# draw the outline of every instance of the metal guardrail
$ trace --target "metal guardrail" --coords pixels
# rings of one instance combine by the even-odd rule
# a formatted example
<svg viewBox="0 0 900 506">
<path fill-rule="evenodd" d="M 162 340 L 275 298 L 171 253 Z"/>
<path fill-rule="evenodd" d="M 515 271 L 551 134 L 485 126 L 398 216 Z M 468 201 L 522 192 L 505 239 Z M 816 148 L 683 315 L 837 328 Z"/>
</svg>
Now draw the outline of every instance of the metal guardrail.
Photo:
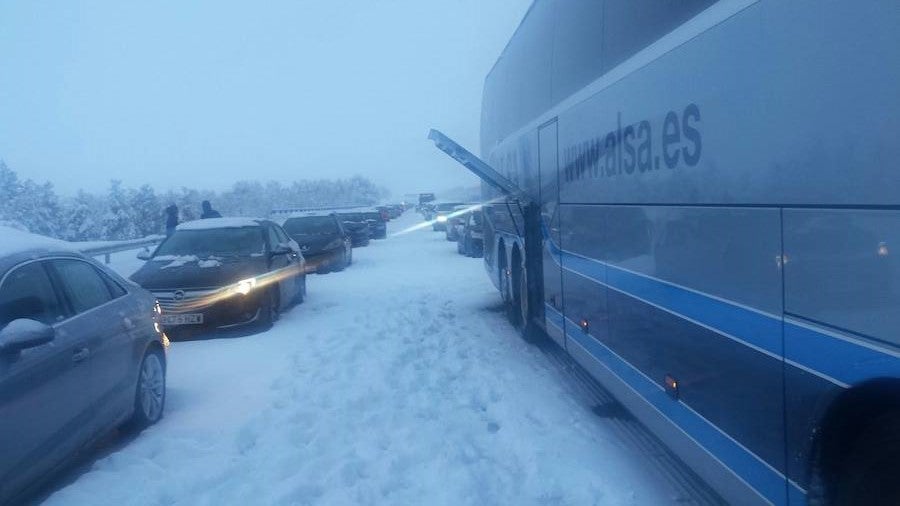
<svg viewBox="0 0 900 506">
<path fill-rule="evenodd" d="M 103 255 L 106 264 L 110 264 L 110 255 L 113 253 L 132 250 L 144 247 L 155 245 L 162 241 L 166 237 L 162 235 L 124 241 L 118 241 L 107 245 L 84 248 L 79 251 L 89 256 L 96 257 Z"/>
<path fill-rule="evenodd" d="M 355 209 L 370 208 L 374 209 L 375 205 L 355 205 L 345 204 L 347 205 L 325 206 L 299 206 L 293 207 L 272 209 L 269 214 L 271 216 L 287 215 L 297 213 L 323 211 L 335 211 Z"/>
</svg>

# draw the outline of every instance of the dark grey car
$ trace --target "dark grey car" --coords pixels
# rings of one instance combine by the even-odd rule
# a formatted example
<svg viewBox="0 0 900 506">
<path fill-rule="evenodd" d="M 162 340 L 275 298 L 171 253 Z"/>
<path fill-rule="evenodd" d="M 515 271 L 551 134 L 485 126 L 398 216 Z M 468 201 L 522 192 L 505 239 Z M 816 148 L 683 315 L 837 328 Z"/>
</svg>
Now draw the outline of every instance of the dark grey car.
<svg viewBox="0 0 900 506">
<path fill-rule="evenodd" d="M 158 307 L 150 293 L 126 281 L 93 260 L 74 252 L 37 242 L 38 246 L 26 244 L 17 251 L 6 247 L 0 255 L 0 503 L 12 502 L 41 482 L 77 452 L 115 428 L 129 421 L 138 426 L 150 425 L 162 417 L 165 401 L 166 341 L 156 325 Z"/>
<path fill-rule="evenodd" d="M 165 239 L 153 254 L 140 254 L 139 258 L 148 260 L 130 279 L 152 292 L 162 307 L 161 324 L 172 337 L 191 328 L 213 328 L 224 329 L 256 324 L 267 327 L 275 322 L 283 309 L 302 302 L 306 293 L 306 263 L 298 245 L 276 224 L 267 220 L 247 218 L 215 218 L 183 223 L 177 227 L 173 235 Z"/>
</svg>

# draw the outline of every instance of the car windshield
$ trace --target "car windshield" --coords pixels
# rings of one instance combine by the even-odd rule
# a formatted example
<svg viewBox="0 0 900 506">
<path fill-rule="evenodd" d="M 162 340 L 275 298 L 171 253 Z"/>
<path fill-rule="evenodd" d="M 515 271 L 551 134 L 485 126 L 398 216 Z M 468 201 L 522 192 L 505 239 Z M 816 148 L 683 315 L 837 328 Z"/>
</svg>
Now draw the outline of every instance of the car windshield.
<svg viewBox="0 0 900 506">
<path fill-rule="evenodd" d="M 453 209 L 461 204 L 458 203 L 443 203 L 445 204 L 440 204 L 436 206 L 436 210 L 440 212 L 449 212 L 455 210 Z"/>
<path fill-rule="evenodd" d="M 290 218 L 283 225 L 284 230 L 289 234 L 293 236 L 326 235 L 337 233 L 337 225 L 335 219 L 331 216 L 311 216 L 307 217 Z"/>
<path fill-rule="evenodd" d="M 226 228 L 195 230 L 176 230 L 174 234 L 162 243 L 155 253 L 154 258 L 170 256 L 186 256 L 191 255 L 204 257 L 215 256 L 247 256 L 263 253 L 265 246 L 262 227 L 241 227 L 239 228 Z"/>
</svg>

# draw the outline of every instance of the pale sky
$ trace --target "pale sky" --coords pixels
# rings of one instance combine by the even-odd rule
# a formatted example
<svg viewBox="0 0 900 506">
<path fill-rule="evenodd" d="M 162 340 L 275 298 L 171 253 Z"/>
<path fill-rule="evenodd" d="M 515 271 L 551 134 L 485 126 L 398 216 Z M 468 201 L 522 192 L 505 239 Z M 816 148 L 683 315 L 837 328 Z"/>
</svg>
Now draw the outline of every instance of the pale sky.
<svg viewBox="0 0 900 506">
<path fill-rule="evenodd" d="M 477 180 L 426 141 L 427 129 L 436 126 L 477 153 L 482 84 L 484 78 L 530 5 L 531 0 L 312 0 L 251 2 L 166 0 L 153 2 L 20 0 L 0 2 L 0 158 L 23 177 L 52 182 L 61 193 L 73 193 L 80 188 L 105 191 L 110 178 L 122 179 L 129 186 L 150 183 L 160 190 L 181 186 L 222 190 L 241 178 L 288 182 L 298 179 L 364 175 L 391 189 L 395 195 L 472 184 Z"/>
</svg>

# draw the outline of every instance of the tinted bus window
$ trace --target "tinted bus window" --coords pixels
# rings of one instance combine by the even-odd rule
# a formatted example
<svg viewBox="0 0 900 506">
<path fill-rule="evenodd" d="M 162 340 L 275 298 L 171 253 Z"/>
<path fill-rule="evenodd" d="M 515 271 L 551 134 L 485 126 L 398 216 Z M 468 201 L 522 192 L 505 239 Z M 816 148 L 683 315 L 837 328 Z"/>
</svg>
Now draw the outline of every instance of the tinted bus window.
<svg viewBox="0 0 900 506">
<path fill-rule="evenodd" d="M 603 57 L 605 70 L 609 70 L 670 32 L 717 1 L 718 0 L 604 0 L 603 33 Z"/>
<path fill-rule="evenodd" d="M 486 80 L 483 98 L 483 110 L 490 112 L 482 129 L 482 146 L 492 146 L 551 106 L 551 72 L 554 2 L 546 0 L 538 0 L 533 5 L 512 39 Z"/>
<path fill-rule="evenodd" d="M 601 76 L 604 71 L 602 54 L 603 36 L 604 3 L 596 0 L 566 0 L 558 9 L 553 51 L 553 103 L 559 102 Z"/>
</svg>

